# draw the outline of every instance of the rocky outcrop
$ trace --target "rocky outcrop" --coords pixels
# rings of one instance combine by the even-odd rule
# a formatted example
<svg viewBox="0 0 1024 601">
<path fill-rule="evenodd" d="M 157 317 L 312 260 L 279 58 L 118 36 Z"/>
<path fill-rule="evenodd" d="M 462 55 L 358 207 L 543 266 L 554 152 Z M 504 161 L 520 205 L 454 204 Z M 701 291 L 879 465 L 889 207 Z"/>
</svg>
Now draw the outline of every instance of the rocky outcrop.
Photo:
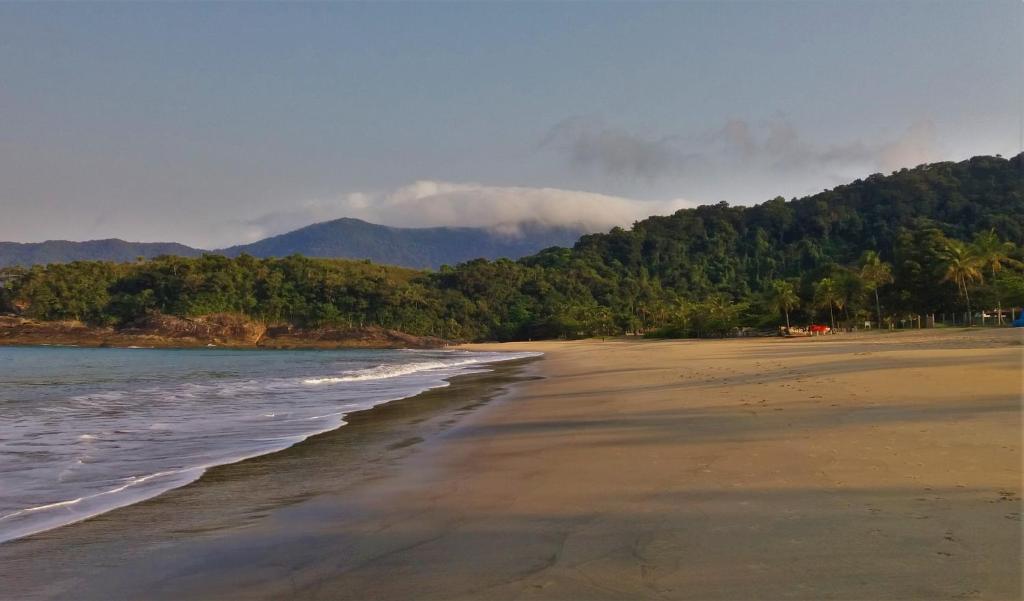
<svg viewBox="0 0 1024 601">
<path fill-rule="evenodd" d="M 0 316 L 0 344 L 15 344 L 38 345 L 43 344 L 66 345 L 99 346 L 116 332 L 111 328 L 91 327 L 79 321 L 50 321 L 44 322 L 13 316 Z"/>
<path fill-rule="evenodd" d="M 226 314 L 215 314 L 193 318 L 186 318 L 157 314 L 144 317 L 117 332 L 122 335 L 153 336 L 166 339 L 184 339 L 207 343 L 233 345 L 256 345 L 264 335 L 267 329 L 265 324 L 238 315 Z"/>
</svg>

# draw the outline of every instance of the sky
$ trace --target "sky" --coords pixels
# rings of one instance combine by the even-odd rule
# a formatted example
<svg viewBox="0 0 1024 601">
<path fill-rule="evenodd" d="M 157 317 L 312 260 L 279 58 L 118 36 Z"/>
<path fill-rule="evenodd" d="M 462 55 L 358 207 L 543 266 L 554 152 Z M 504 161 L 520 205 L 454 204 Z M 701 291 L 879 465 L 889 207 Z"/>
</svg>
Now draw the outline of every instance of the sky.
<svg viewBox="0 0 1024 601">
<path fill-rule="evenodd" d="M 465 225 L 514 229 L 523 220 L 603 229 L 700 203 L 754 204 L 777 196 L 800 197 L 868 175 L 935 161 L 1020 152 L 1024 109 L 1024 2 L 995 0 L 984 2 L 699 2 L 197 3 L 0 3 L 0 241 L 118 238 L 136 241 L 176 241 L 209 249 L 247 242 L 317 221 L 346 216 L 397 226 Z"/>
</svg>

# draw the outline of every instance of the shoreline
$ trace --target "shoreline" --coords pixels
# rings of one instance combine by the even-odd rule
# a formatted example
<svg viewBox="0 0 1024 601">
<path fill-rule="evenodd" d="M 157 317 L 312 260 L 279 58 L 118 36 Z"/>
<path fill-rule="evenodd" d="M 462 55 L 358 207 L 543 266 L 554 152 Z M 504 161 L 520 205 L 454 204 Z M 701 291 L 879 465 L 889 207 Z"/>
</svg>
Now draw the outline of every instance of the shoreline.
<svg viewBox="0 0 1024 601">
<path fill-rule="evenodd" d="M 95 520 L 14 551 L 0 547 L 0 574 L 18 597 L 51 598 L 73 589 L 77 598 L 218 599 L 622 599 L 655 598 L 722 599 L 1008 599 L 1021 594 L 1021 332 L 973 330 L 839 340 L 589 341 L 472 345 L 471 350 L 540 350 L 546 357 L 524 367 L 519 380 L 482 411 L 469 411 L 435 436 L 372 464 L 359 464 L 360 482 L 319 491 L 295 488 L 311 475 L 338 468 L 338 456 L 320 444 L 296 445 L 295 463 L 279 462 L 252 491 L 274 486 L 286 499 L 241 523 L 212 531 L 176 527 L 173 539 L 150 540 L 134 554 L 115 534 L 127 526 Z M 186 519 L 192 506 L 186 495 L 167 496 L 163 508 Z"/>
<path fill-rule="evenodd" d="M 339 415 L 337 425 L 307 434 L 302 438 L 282 448 L 263 451 L 221 463 L 203 466 L 199 465 L 185 468 L 180 471 L 191 475 L 188 480 L 176 481 L 168 487 L 143 497 L 136 498 L 111 506 L 105 506 L 69 521 L 27 532 L 0 541 L 0 550 L 6 545 L 57 531 L 158 499 L 163 496 L 194 485 L 198 485 L 213 472 L 224 470 L 231 471 L 231 467 L 290 451 L 317 437 L 335 434 L 355 423 L 373 422 L 375 416 L 384 412 L 383 407 L 396 403 L 413 403 L 430 402 L 431 397 L 449 390 L 451 396 L 458 398 L 465 395 L 467 390 L 472 390 L 487 400 L 494 395 L 481 389 L 481 381 L 498 387 L 514 378 L 514 372 L 541 356 L 490 361 L 473 365 L 471 371 L 444 378 L 444 384 L 432 386 L 412 395 L 382 401 L 373 406 Z M 56 502 L 43 507 L 56 509 L 83 501 L 88 504 L 95 497 L 107 495 L 109 490 L 81 499 Z M 39 508 L 31 508 L 26 511 L 32 512 Z M 9 515 L 18 515 L 26 509 Z"/>
<path fill-rule="evenodd" d="M 934 333 L 999 332 L 1016 330 L 1010 325 L 941 326 L 930 328 L 900 328 L 892 330 L 867 330 L 851 332 L 838 332 L 821 335 L 769 335 L 696 338 L 651 338 L 622 335 L 597 338 L 551 339 L 500 342 L 496 341 L 464 342 L 417 336 L 375 327 L 358 330 L 331 331 L 332 339 L 290 334 L 260 337 L 247 340 L 212 337 L 169 336 L 80 325 L 76 324 L 65 331 L 49 331 L 46 327 L 23 333 L 13 332 L 14 328 L 0 322 L 0 347 L 33 347 L 186 350 L 215 348 L 233 350 L 433 350 L 485 348 L 496 350 L 521 344 L 567 343 L 589 341 L 709 343 L 733 341 L 776 340 L 811 342 L 859 341 L 897 336 L 909 336 Z M 38 325 L 59 327 L 68 322 L 34 322 Z"/>
</svg>

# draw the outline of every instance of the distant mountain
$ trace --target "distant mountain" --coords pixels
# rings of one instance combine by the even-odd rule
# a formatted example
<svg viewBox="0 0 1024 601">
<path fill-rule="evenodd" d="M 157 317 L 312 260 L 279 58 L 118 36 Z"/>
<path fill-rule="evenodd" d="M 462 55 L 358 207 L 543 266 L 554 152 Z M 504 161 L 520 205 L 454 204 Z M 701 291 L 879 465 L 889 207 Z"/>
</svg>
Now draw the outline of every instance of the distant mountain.
<svg viewBox="0 0 1024 601">
<path fill-rule="evenodd" d="M 575 228 L 525 224 L 513 235 L 482 228 L 397 228 L 378 225 L 355 219 L 345 218 L 316 224 L 249 244 L 209 251 L 174 243 L 136 243 L 113 239 L 82 242 L 50 241 L 39 243 L 0 242 L 0 267 L 70 262 L 80 260 L 132 261 L 139 257 L 151 258 L 159 255 L 198 256 L 206 252 L 234 256 L 245 253 L 258 257 L 280 257 L 298 253 L 311 257 L 365 259 L 380 263 L 419 268 L 436 268 L 443 264 L 454 264 L 477 258 L 520 258 L 552 246 L 571 247 L 584 232 Z"/>
<path fill-rule="evenodd" d="M 312 257 L 366 259 L 381 263 L 420 268 L 436 268 L 444 264 L 452 265 L 476 258 L 519 258 L 553 246 L 570 247 L 586 232 L 573 228 L 545 226 L 538 224 L 522 224 L 515 235 L 478 228 L 458 227 L 398 228 L 379 225 L 352 218 L 344 218 L 315 224 L 287 233 L 248 244 L 215 251 L 230 256 L 246 253 L 258 257 L 281 257 L 296 253 Z"/>
<path fill-rule="evenodd" d="M 205 251 L 174 243 L 152 243 L 128 242 L 118 239 L 106 239 L 81 242 L 61 240 L 53 240 L 37 243 L 0 242 L 0 267 L 29 266 L 37 264 L 64 263 L 80 260 L 100 260 L 120 262 L 135 261 L 138 257 L 151 258 L 161 255 L 198 256 Z"/>
</svg>

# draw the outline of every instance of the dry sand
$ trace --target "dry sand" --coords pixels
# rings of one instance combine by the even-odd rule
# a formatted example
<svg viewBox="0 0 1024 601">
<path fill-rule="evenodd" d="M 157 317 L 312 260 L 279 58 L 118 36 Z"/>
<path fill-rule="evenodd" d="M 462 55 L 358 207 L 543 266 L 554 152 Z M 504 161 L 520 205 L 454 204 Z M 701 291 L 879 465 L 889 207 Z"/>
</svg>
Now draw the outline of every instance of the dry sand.
<svg viewBox="0 0 1024 601">
<path fill-rule="evenodd" d="M 518 384 L 500 401 L 473 412 L 431 444 L 396 461 L 384 475 L 342 495 L 323 494 L 271 514 L 255 526 L 194 541 L 83 577 L 79 595 L 131 598 L 474 599 L 1015 599 L 1021 598 L 1021 435 L 1022 351 L 1020 330 L 911 332 L 799 340 L 765 339 L 714 341 L 586 341 L 488 345 L 474 348 L 544 351 L 547 357 L 526 367 L 540 379 Z"/>
</svg>

